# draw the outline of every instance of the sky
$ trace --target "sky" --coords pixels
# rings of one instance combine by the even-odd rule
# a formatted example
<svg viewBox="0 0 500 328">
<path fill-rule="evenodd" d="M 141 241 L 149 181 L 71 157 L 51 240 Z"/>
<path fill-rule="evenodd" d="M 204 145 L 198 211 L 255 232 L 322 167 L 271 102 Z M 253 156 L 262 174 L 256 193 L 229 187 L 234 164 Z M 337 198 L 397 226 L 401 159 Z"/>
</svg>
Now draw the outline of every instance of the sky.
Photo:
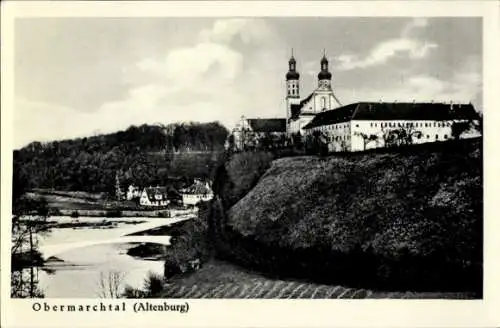
<svg viewBox="0 0 500 328">
<path fill-rule="evenodd" d="M 17 18 L 15 25 L 14 102 L 14 147 L 19 148 L 33 141 L 47 141 L 87 136 L 125 129 L 131 125 L 218 121 L 231 129 L 240 117 L 285 117 L 285 76 L 292 47 L 301 79 L 301 97 L 305 97 L 316 88 L 321 56 L 325 50 L 333 74 L 332 85 L 337 98 L 344 104 L 360 101 L 435 101 L 472 102 L 478 110 L 482 110 L 482 18 L 361 17 L 257 18 L 138 18 Z"/>
</svg>

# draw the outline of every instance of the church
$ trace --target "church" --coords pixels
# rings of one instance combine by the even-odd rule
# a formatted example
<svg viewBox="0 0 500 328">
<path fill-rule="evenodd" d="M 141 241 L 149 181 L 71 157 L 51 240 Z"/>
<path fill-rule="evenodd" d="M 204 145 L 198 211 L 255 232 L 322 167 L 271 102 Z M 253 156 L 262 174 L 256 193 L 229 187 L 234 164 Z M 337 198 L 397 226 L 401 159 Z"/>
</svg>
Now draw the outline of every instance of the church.
<svg viewBox="0 0 500 328">
<path fill-rule="evenodd" d="M 457 136 L 454 125 L 459 124 L 466 126 L 458 137 L 463 138 L 472 138 L 482 135 L 476 128 L 479 123 L 479 116 L 472 104 L 430 102 L 426 103 L 372 102 L 360 102 L 346 105 L 342 105 L 332 89 L 332 74 L 329 70 L 329 64 L 325 54 L 320 61 L 320 70 L 317 76 L 319 82 L 313 92 L 304 98 L 300 98 L 300 75 L 297 69 L 297 63 L 293 53 L 288 62 L 288 71 L 285 76 L 286 80 L 286 117 L 266 119 L 242 117 L 232 133 L 235 148 L 241 150 L 250 147 L 257 147 L 265 139 L 284 146 L 298 136 L 304 140 L 309 136 L 319 137 L 328 147 L 328 152 L 351 152 L 397 145 L 444 141 Z"/>
</svg>

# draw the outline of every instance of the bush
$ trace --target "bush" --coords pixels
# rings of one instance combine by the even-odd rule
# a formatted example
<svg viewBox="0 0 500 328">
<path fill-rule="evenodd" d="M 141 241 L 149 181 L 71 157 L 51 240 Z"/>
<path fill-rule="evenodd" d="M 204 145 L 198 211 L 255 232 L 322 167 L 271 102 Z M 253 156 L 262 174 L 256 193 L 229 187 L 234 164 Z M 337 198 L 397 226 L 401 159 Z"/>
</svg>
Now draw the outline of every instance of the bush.
<svg viewBox="0 0 500 328">
<path fill-rule="evenodd" d="M 160 294 L 164 292 L 165 287 L 165 283 L 164 278 L 159 274 L 151 271 L 150 270 L 144 280 L 143 289 L 134 288 L 128 285 L 126 285 L 122 294 L 122 297 L 127 298 L 157 298 Z"/>
<path fill-rule="evenodd" d="M 150 271 L 145 279 L 144 284 L 144 289 L 145 297 L 154 298 L 154 297 L 158 297 L 164 290 L 164 278 L 160 275 L 156 273 Z"/>
<path fill-rule="evenodd" d="M 172 278 L 177 275 L 189 273 L 197 269 L 197 265 L 192 265 L 195 263 L 201 264 L 210 258 L 213 247 L 210 243 L 208 227 L 208 219 L 210 218 L 211 206 L 211 202 L 202 202 L 200 206 L 198 217 L 184 222 L 179 229 L 173 229 L 169 234 L 172 236 L 171 241 L 171 245 L 166 255 L 164 267 L 164 276 L 167 280 Z"/>
<path fill-rule="evenodd" d="M 70 216 L 73 218 L 77 218 L 79 217 L 79 213 L 78 211 L 75 211 L 71 212 Z"/>
<path fill-rule="evenodd" d="M 170 212 L 166 211 L 166 212 L 159 211 L 161 212 L 158 212 L 157 216 L 161 218 L 169 218 L 170 216 Z"/>
<path fill-rule="evenodd" d="M 115 218 L 122 217 L 122 211 L 120 210 L 114 209 L 112 210 L 107 210 L 105 214 L 105 217 L 110 218 Z"/>
<path fill-rule="evenodd" d="M 247 152 L 237 153 L 230 157 L 227 162 L 220 165 L 216 173 L 215 180 L 214 191 L 222 200 L 226 209 L 234 204 L 253 188 L 263 173 L 269 168 L 274 156 L 272 152 L 257 151 L 255 152 Z"/>
</svg>

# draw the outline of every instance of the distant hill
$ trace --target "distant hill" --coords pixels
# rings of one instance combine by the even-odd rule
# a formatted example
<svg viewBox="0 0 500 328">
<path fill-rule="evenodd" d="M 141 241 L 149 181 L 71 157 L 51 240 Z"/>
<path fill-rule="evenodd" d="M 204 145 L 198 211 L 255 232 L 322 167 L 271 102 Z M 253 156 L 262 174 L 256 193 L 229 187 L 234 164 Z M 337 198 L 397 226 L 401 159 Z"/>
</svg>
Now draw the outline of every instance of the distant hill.
<svg viewBox="0 0 500 328">
<path fill-rule="evenodd" d="M 130 182 L 141 186 L 148 185 L 164 184 L 171 178 L 179 178 L 208 177 L 218 157 L 223 150 L 228 133 L 227 129 L 218 122 L 209 123 L 180 123 L 163 126 L 151 125 L 131 126 L 125 131 L 82 138 L 44 143 L 34 142 L 21 149 L 14 151 L 14 194 L 22 189 L 39 188 L 51 188 L 63 190 L 74 190 L 94 192 L 114 192 L 115 184 L 115 177 L 118 171 L 123 190 Z"/>
</svg>

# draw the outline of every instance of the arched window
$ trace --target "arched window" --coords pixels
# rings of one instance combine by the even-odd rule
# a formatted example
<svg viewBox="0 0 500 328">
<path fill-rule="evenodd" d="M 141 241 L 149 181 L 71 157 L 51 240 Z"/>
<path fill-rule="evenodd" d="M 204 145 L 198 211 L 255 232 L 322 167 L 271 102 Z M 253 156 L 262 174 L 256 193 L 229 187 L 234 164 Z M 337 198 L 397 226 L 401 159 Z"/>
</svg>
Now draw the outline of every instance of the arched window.
<svg viewBox="0 0 500 328">
<path fill-rule="evenodd" d="M 321 107 L 322 109 L 326 108 L 326 99 L 327 98 L 323 97 L 321 99 Z"/>
</svg>

